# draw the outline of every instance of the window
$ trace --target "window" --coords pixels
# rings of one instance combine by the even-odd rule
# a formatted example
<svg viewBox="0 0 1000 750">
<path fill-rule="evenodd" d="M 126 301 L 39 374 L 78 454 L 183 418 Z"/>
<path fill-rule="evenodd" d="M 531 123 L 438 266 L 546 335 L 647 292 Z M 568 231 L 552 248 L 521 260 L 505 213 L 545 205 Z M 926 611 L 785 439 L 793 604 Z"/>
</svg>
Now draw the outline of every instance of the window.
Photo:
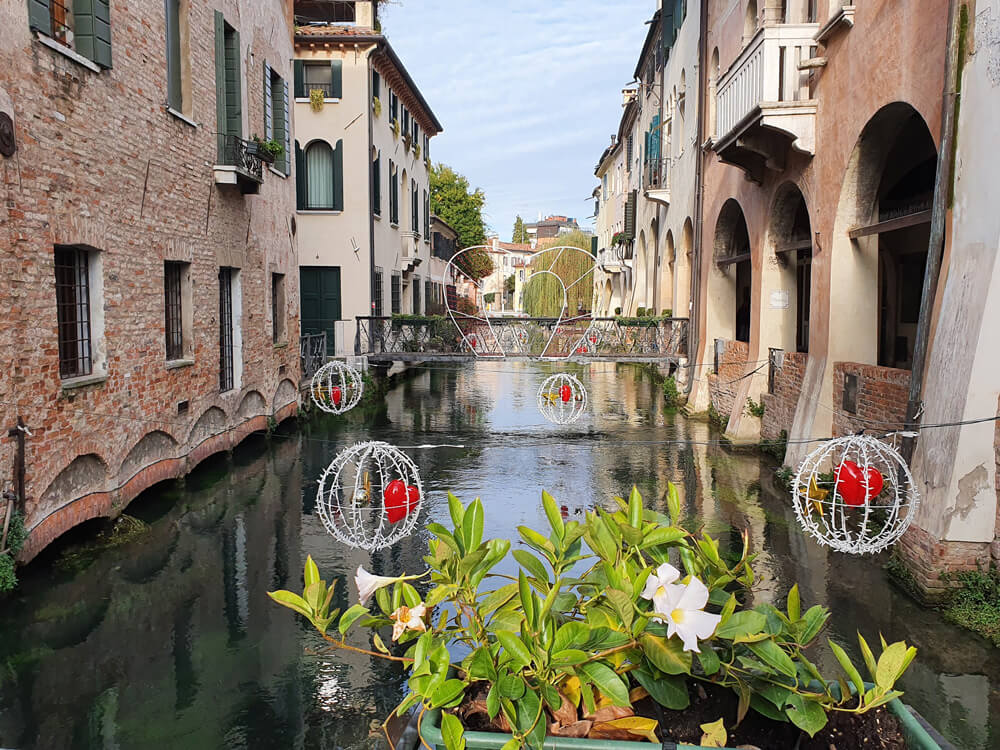
<svg viewBox="0 0 1000 750">
<path fill-rule="evenodd" d="M 633 135 L 630 133 L 627 138 L 626 145 L 626 162 L 627 168 L 630 172 L 632 167 L 633 153 Z"/>
<path fill-rule="evenodd" d="M 432 288 L 432 283 L 429 279 L 424 282 L 424 297 L 426 309 L 429 314 L 435 312 L 434 303 L 432 296 L 433 293 Z"/>
<path fill-rule="evenodd" d="M 333 59 L 328 61 L 315 61 L 295 60 L 293 64 L 294 76 L 294 94 L 297 99 L 308 99 L 312 90 L 318 90 L 322 92 L 324 99 L 342 99 L 342 71 L 343 63 L 341 59 Z"/>
<path fill-rule="evenodd" d="M 296 142 L 296 170 L 297 204 L 298 210 L 320 210 L 343 211 L 343 140 L 338 140 L 335 149 L 324 141 L 316 140 L 309 144 L 303 153 Z"/>
<path fill-rule="evenodd" d="M 418 316 L 421 312 L 421 282 L 420 278 L 415 276 L 412 285 L 412 313 Z"/>
<path fill-rule="evenodd" d="M 398 225 L 399 219 L 399 183 L 398 168 L 391 159 L 389 165 L 390 190 L 389 197 L 389 205 L 390 223 L 394 225 Z"/>
<path fill-rule="evenodd" d="M 399 273 L 394 273 L 391 278 L 391 312 L 393 315 L 400 314 L 401 310 L 401 277 Z"/>
<path fill-rule="evenodd" d="M 272 324 L 272 342 L 277 344 L 285 341 L 286 325 L 285 327 L 286 308 L 285 285 L 285 275 L 280 273 L 271 273 L 271 302 Z"/>
<path fill-rule="evenodd" d="M 165 340 L 165 356 L 167 361 L 171 361 L 185 359 L 191 352 L 191 301 L 190 264 L 181 262 L 167 261 L 164 264 L 164 282 L 165 304 L 164 308 Z"/>
<path fill-rule="evenodd" d="M 381 208 L 380 151 L 372 163 L 372 198 L 373 212 L 375 216 L 381 217 Z"/>
<path fill-rule="evenodd" d="M 217 129 L 219 145 L 219 159 L 221 164 L 234 163 L 236 151 L 236 139 L 242 138 L 242 123 L 241 66 L 239 33 L 226 22 L 222 14 L 216 10 L 215 15 L 215 48 Z"/>
<path fill-rule="evenodd" d="M 376 70 L 372 70 L 372 94 L 373 98 L 380 98 L 381 78 L 380 74 Z"/>
<path fill-rule="evenodd" d="M 290 136 L 289 106 L 288 97 L 288 85 L 275 70 L 265 63 L 264 68 L 264 124 L 265 140 L 275 140 L 284 147 L 283 153 L 275 159 L 274 168 L 287 176 L 290 172 L 289 166 Z"/>
<path fill-rule="evenodd" d="M 374 289 L 373 302 L 372 307 L 374 316 L 381 317 L 384 315 L 383 302 L 383 269 L 377 266 L 374 271 L 374 277 L 373 281 Z"/>
<path fill-rule="evenodd" d="M 413 142 L 416 147 L 420 142 L 419 138 L 420 134 L 420 129 L 418 124 L 415 118 L 412 121 L 412 134 Z"/>
<path fill-rule="evenodd" d="M 430 156 L 429 147 L 430 140 L 429 136 L 425 134 L 423 137 L 423 154 L 425 159 L 430 160 Z"/>
<path fill-rule="evenodd" d="M 73 246 L 56 246 L 54 255 L 60 377 L 67 378 L 91 375 L 93 368 L 91 341 L 90 254 L 88 250 Z"/>
<path fill-rule="evenodd" d="M 192 115 L 188 18 L 189 10 L 189 0 L 166 0 L 167 86 L 167 104 L 171 109 L 188 117 Z"/>
<path fill-rule="evenodd" d="M 399 101 L 395 92 L 390 90 L 389 96 L 390 98 L 390 110 L 389 127 L 393 128 L 393 121 L 398 120 L 398 113 Z"/>
<path fill-rule="evenodd" d="M 415 180 L 411 180 L 410 190 L 411 200 L 411 230 L 418 235 L 420 230 L 419 225 L 419 207 L 418 200 L 419 194 L 416 182 Z"/>
<path fill-rule="evenodd" d="M 424 238 L 426 242 L 430 242 L 430 215 L 429 196 L 427 190 L 423 190 L 424 234 Z"/>
<path fill-rule="evenodd" d="M 234 389 L 238 384 L 237 374 L 238 370 L 237 362 L 241 354 L 241 346 L 239 330 L 239 317 L 238 313 L 240 303 L 238 269 L 225 267 L 221 267 L 219 271 L 219 333 L 220 355 L 220 393 Z"/>
<path fill-rule="evenodd" d="M 410 129 L 410 114 L 404 105 L 402 109 L 402 121 L 401 132 L 405 134 L 409 133 Z"/>
<path fill-rule="evenodd" d="M 103 68 L 111 68 L 111 33 L 109 0 L 28 0 L 29 28 L 75 51 Z"/>
</svg>

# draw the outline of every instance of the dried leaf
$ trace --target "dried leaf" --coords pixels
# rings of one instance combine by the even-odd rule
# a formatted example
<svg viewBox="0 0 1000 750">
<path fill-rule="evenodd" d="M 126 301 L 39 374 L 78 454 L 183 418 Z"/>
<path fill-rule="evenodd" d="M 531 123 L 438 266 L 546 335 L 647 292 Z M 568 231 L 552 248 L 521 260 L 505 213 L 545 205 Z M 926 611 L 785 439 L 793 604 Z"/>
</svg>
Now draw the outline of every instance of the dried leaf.
<svg viewBox="0 0 1000 750">
<path fill-rule="evenodd" d="M 626 730 L 628 734 L 644 737 L 654 743 L 659 744 L 655 731 L 658 726 L 658 722 L 654 719 L 638 716 L 632 716 L 614 720 L 606 723 L 602 726 Z"/>
<path fill-rule="evenodd" d="M 601 723 L 594 723 L 587 736 L 591 739 L 628 740 L 632 739 L 632 735 L 627 729 L 616 727 L 609 723 L 605 722 Z"/>
<path fill-rule="evenodd" d="M 555 736 L 581 738 L 587 737 L 591 730 L 592 726 L 592 722 L 588 720 L 580 720 L 566 726 L 560 726 L 556 723 L 550 724 L 550 734 Z"/>
<path fill-rule="evenodd" d="M 579 718 L 576 706 L 564 695 L 560 693 L 562 703 L 559 709 L 555 711 L 550 711 L 553 718 L 559 726 L 568 726 L 577 722 Z"/>
<path fill-rule="evenodd" d="M 632 708 L 609 705 L 598 709 L 591 715 L 584 716 L 584 718 L 593 720 L 595 724 L 633 716 L 634 712 Z"/>
</svg>

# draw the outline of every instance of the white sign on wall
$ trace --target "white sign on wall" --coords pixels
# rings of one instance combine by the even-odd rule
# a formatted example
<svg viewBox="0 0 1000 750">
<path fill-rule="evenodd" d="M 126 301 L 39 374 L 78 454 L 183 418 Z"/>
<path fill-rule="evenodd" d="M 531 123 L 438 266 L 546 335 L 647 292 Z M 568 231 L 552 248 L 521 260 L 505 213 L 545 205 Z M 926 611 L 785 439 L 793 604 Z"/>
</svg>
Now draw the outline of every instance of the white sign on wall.
<svg viewBox="0 0 1000 750">
<path fill-rule="evenodd" d="M 776 290 L 771 292 L 769 305 L 771 309 L 789 309 L 790 297 L 788 290 Z"/>
</svg>

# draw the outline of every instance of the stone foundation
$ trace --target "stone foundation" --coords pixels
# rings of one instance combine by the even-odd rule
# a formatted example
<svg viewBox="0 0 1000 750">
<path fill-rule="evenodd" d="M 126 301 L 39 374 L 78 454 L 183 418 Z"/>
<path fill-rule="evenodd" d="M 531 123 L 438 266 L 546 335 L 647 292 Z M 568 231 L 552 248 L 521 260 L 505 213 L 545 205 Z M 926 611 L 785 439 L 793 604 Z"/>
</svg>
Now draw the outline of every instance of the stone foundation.
<svg viewBox="0 0 1000 750">
<path fill-rule="evenodd" d="M 733 411 L 736 397 L 741 385 L 741 379 L 745 373 L 746 362 L 748 358 L 749 346 L 746 342 L 726 340 L 718 359 L 718 370 L 707 376 L 711 403 L 717 412 L 727 421 Z"/>
<path fill-rule="evenodd" d="M 948 591 L 956 585 L 941 578 L 942 574 L 988 568 L 991 558 L 991 545 L 987 543 L 944 541 L 936 541 L 927 531 L 911 525 L 898 544 L 897 549 L 905 562 L 923 599 L 928 603 L 938 603 L 947 598 Z"/>
<path fill-rule="evenodd" d="M 835 362 L 834 366 L 833 385 L 833 406 L 835 413 L 833 421 L 833 435 L 837 437 L 856 433 L 864 429 L 889 431 L 903 427 L 909 394 L 910 370 L 882 367 L 850 362 Z M 856 413 L 844 410 L 845 377 L 849 375 L 856 375 L 857 381 Z"/>
</svg>

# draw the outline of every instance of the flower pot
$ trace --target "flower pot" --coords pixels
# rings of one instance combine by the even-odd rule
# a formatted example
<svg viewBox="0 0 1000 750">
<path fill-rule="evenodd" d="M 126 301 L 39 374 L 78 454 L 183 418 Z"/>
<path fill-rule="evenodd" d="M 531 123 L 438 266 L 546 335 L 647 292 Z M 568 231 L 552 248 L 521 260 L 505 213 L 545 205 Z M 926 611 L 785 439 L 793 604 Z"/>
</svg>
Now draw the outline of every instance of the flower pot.
<svg viewBox="0 0 1000 750">
<path fill-rule="evenodd" d="M 906 705 L 897 699 L 887 704 L 888 708 L 898 719 L 909 750 L 944 750 L 948 746 L 943 746 L 936 741 Z M 645 741 L 629 741 L 558 737 L 546 736 L 545 750 L 640 750 L 651 745 Z M 465 731 L 466 750 L 498 750 L 513 737 L 509 734 L 498 732 L 479 732 Z M 420 737 L 434 750 L 446 750 L 440 727 L 440 709 L 426 713 L 420 725 Z M 667 745 L 663 747 L 675 747 L 679 750 L 701 750 L 703 746 L 683 744 Z"/>
<path fill-rule="evenodd" d="M 262 145 L 252 141 L 248 141 L 246 145 L 247 154 L 256 157 L 266 164 L 273 164 L 275 160 L 275 156 Z"/>
</svg>

